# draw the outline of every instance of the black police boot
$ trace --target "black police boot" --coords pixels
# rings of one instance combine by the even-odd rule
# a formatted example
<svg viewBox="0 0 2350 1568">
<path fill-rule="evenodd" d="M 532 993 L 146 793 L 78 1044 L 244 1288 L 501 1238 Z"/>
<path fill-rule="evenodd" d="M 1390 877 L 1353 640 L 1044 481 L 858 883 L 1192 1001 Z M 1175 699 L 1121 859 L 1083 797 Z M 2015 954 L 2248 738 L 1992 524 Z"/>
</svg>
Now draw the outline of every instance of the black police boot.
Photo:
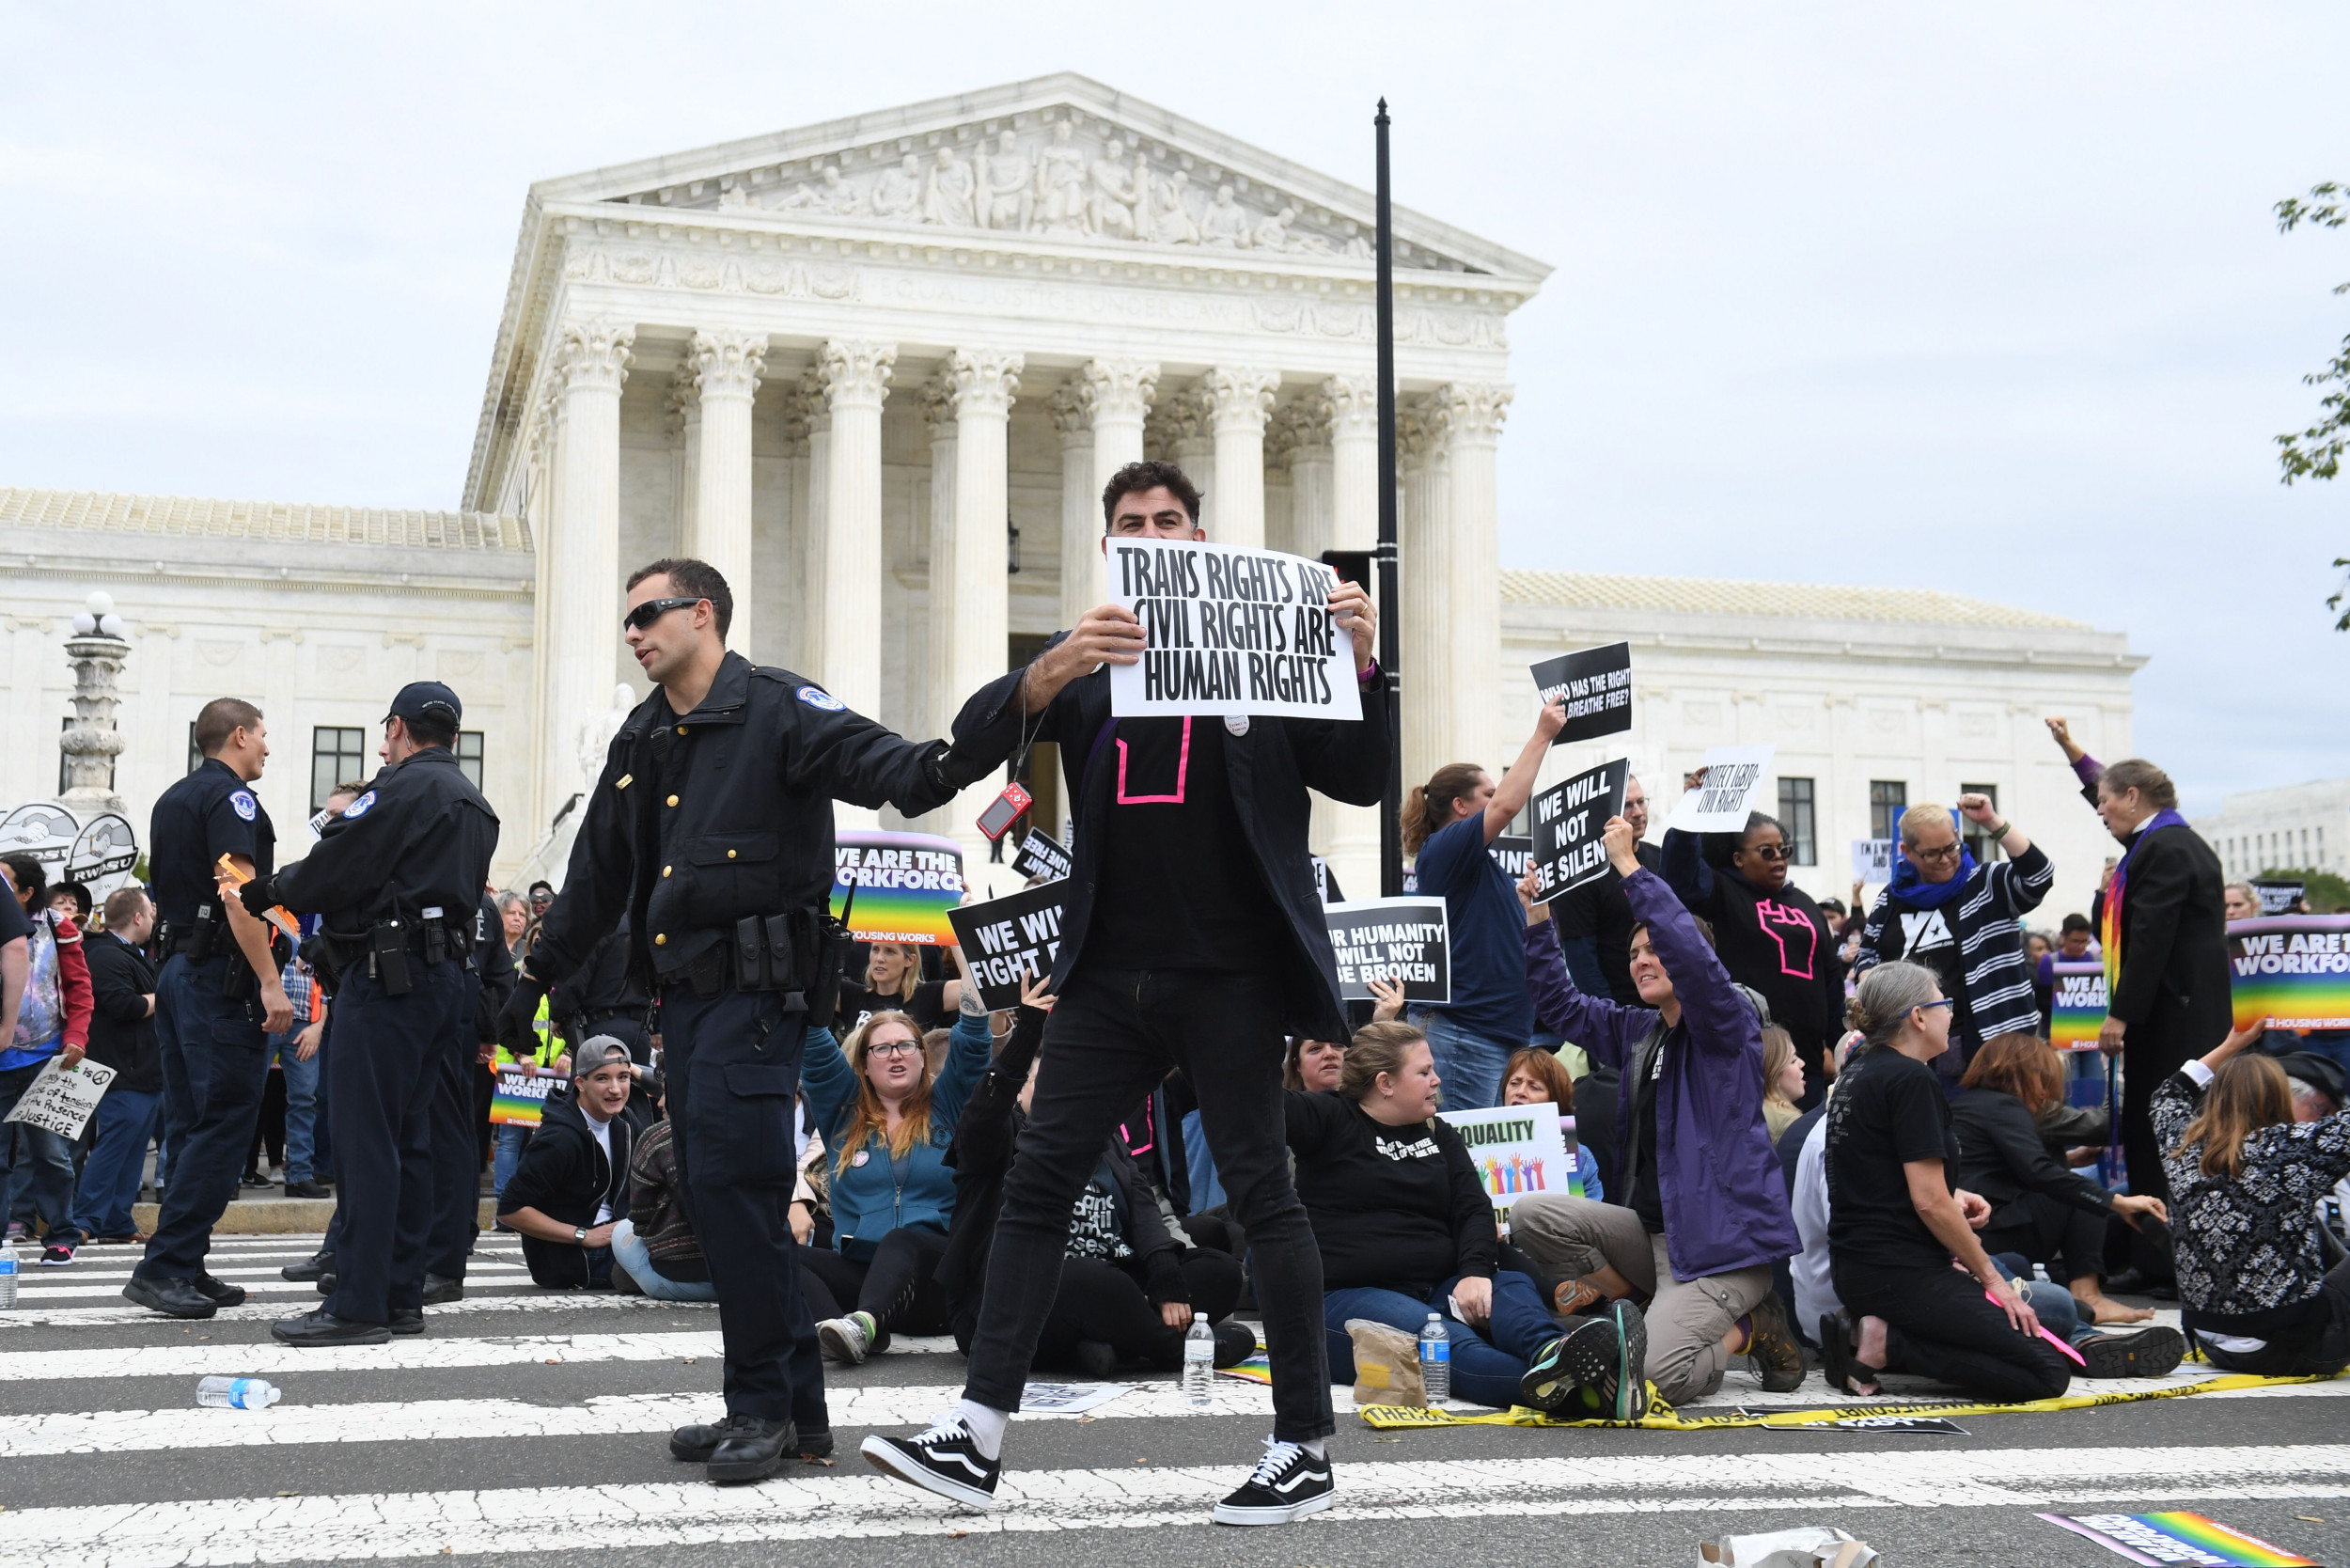
<svg viewBox="0 0 2350 1568">
<path fill-rule="evenodd" d="M 332 1251 L 322 1250 L 301 1262 L 281 1267 L 281 1278 L 289 1281 L 301 1282 L 314 1281 L 332 1273 L 335 1265 L 335 1255 Z"/>
<path fill-rule="evenodd" d="M 297 1346 L 327 1346 L 378 1344 L 387 1342 L 393 1333 L 390 1325 L 340 1318 L 321 1308 L 308 1313 L 273 1323 L 272 1337 L 281 1342 Z"/>
<path fill-rule="evenodd" d="M 336 1291 L 337 1282 L 336 1273 L 329 1271 L 317 1277 L 316 1287 L 321 1297 L 330 1297 Z"/>
<path fill-rule="evenodd" d="M 398 1336 L 409 1336 L 421 1335 L 425 1329 L 424 1315 L 420 1308 L 392 1309 L 388 1326 L 391 1334 Z"/>
<path fill-rule="evenodd" d="M 246 1301 L 248 1293 L 243 1287 L 224 1281 L 207 1274 L 198 1276 L 193 1282 L 197 1290 L 218 1307 L 234 1307 L 242 1305 Z"/>
<path fill-rule="evenodd" d="M 451 1303 L 463 1300 L 464 1289 L 462 1280 L 428 1273 L 424 1278 L 422 1290 L 422 1304 L 427 1306 Z"/>
<path fill-rule="evenodd" d="M 731 1414 L 718 1425 L 722 1437 L 707 1463 L 707 1478 L 716 1485 L 757 1482 L 775 1474 L 787 1451 L 796 1451 L 797 1435 L 790 1419 L 772 1420 L 746 1415 Z"/>
<path fill-rule="evenodd" d="M 175 1278 L 133 1278 L 122 1290 L 123 1296 L 135 1304 L 173 1318 L 183 1319 L 209 1319 L 216 1313 L 219 1305 L 206 1295 L 190 1280 Z"/>
</svg>

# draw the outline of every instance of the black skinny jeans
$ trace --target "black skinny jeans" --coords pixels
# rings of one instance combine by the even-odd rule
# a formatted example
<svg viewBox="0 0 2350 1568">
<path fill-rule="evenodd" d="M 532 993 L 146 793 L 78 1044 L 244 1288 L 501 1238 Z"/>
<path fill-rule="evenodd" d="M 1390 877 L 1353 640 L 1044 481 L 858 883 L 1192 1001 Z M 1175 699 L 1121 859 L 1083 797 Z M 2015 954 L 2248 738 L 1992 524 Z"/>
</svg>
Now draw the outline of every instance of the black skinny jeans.
<svg viewBox="0 0 2350 1568">
<path fill-rule="evenodd" d="M 1996 1224 L 1979 1233 L 1985 1253 L 2015 1252 L 2048 1267 L 2052 1278 L 2064 1284 L 2084 1276 L 2103 1277 L 2105 1246 L 2108 1226 L 2108 1215 L 2092 1214 L 2039 1191 L 2027 1191 L 2019 1200 L 2028 1215 L 2018 1223 Z"/>
<path fill-rule="evenodd" d="M 1334 1429 L 1321 1309 L 1321 1253 L 1287 1170 L 1282 1073 L 1285 1045 L 1281 985 L 1271 977 L 1206 971 L 1092 970 L 1080 962 L 1044 1026 L 1041 1068 L 1028 1121 L 1008 1177 L 970 1359 L 965 1396 L 991 1408 L 1014 1412 L 1058 1294 L 1072 1207 L 1090 1177 L 1111 1129 L 1175 1067 L 1183 1069 L 1198 1094 L 1205 1132 L 1233 1215 L 1249 1238 L 1254 1282 L 1271 1356 L 1277 1439 L 1301 1443 L 1327 1436 Z"/>
<path fill-rule="evenodd" d="M 919 1335 L 939 1335 L 948 1331 L 945 1295 L 935 1278 L 936 1266 L 948 1240 L 943 1231 L 904 1227 L 885 1233 L 870 1262 L 855 1262 L 829 1248 L 799 1248 L 801 1268 L 822 1283 L 842 1309 L 868 1312 L 884 1334 L 893 1331 Z M 810 1311 L 822 1312 L 819 1299 L 810 1292 Z"/>
<path fill-rule="evenodd" d="M 2018 1334 L 1974 1277 L 1949 1266 L 1836 1266 L 1832 1282 L 1854 1322 L 1865 1315 L 1880 1317 L 1888 1324 L 1887 1370 L 1935 1378 L 1990 1402 L 2017 1403 L 2060 1396 L 2067 1388 L 2074 1364 L 2038 1335 Z"/>
<path fill-rule="evenodd" d="M 2270 1337 L 2264 1350 L 2247 1355 L 2217 1350 L 2204 1341 L 2203 1348 L 2212 1364 L 2225 1371 L 2268 1376 L 2332 1375 L 2350 1366 L 2350 1261 L 2334 1267 L 2322 1278 L 2320 1295 L 2324 1312 L 2297 1335 Z"/>
<path fill-rule="evenodd" d="M 1037 1360 L 1046 1366 L 1071 1366 L 1079 1341 L 1093 1341 L 1110 1344 L 1121 1362 L 1144 1362 L 1164 1371 L 1180 1367 L 1186 1329 L 1168 1326 L 1132 1275 L 1111 1262 L 1086 1258 L 1065 1258 L 1056 1302 L 1038 1345 Z M 1185 1303 L 1193 1312 L 1205 1312 L 1212 1325 L 1225 1320 L 1237 1301 L 1243 1277 L 1239 1261 L 1224 1253 L 1203 1249 L 1190 1253 L 1181 1263 L 1186 1289 Z"/>
</svg>

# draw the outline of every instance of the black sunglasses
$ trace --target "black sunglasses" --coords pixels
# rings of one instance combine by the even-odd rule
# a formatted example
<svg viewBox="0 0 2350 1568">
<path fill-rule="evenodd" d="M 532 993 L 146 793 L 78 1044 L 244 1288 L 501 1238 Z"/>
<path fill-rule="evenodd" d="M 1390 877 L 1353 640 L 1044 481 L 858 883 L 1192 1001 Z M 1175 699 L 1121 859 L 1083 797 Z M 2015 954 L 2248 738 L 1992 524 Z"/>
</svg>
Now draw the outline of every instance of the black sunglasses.
<svg viewBox="0 0 2350 1568">
<path fill-rule="evenodd" d="M 623 628 L 642 631 L 650 628 L 653 621 L 670 611 L 697 604 L 703 601 L 697 597 L 668 597 L 650 600 L 627 612 L 623 619 Z"/>
<path fill-rule="evenodd" d="M 1791 852 L 1782 846 L 1764 844 L 1746 846 L 1746 852 L 1768 861 L 1783 861 L 1791 858 Z"/>
</svg>

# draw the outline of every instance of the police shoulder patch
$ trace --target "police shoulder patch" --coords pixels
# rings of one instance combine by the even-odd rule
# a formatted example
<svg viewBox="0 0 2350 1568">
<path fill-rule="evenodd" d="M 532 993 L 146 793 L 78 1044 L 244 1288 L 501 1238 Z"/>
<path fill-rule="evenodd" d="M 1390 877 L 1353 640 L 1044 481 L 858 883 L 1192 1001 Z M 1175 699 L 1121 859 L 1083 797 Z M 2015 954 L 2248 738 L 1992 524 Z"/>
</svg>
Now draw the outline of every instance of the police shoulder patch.
<svg viewBox="0 0 2350 1568">
<path fill-rule="evenodd" d="M 846 703 L 812 684 L 800 686 L 797 693 L 798 699 L 807 706 L 827 712 L 845 711 Z"/>
<path fill-rule="evenodd" d="M 232 809 L 244 821 L 251 822 L 257 818 L 258 807 L 255 797 L 249 791 L 240 789 L 234 792 L 227 797 Z"/>
<path fill-rule="evenodd" d="M 365 815 L 376 802 L 377 794 L 375 791 L 369 790 L 352 802 L 344 809 L 341 814 L 345 819 L 355 819 Z"/>
</svg>

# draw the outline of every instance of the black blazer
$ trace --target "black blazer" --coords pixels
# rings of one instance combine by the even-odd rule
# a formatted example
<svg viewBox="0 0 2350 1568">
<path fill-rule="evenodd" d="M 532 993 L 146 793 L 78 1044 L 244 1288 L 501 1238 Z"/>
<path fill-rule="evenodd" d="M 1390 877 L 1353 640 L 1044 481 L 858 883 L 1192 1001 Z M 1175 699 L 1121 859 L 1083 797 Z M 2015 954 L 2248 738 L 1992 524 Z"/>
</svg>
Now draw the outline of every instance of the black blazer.
<svg viewBox="0 0 2350 1568">
<path fill-rule="evenodd" d="M 121 1074 L 112 1087 L 137 1092 L 160 1092 L 163 1087 L 155 1023 L 146 998 L 156 989 L 156 965 L 143 953 L 112 934 L 101 933 L 87 938 L 83 945 L 93 992 L 93 1012 L 89 1028 L 88 1058 Z"/>
<path fill-rule="evenodd" d="M 2109 1012 L 2129 1026 L 2129 1042 L 2158 1042 L 2165 1073 L 2219 1044 L 2232 1026 L 2232 982 L 2226 943 L 2222 867 L 2214 852 L 2190 827 L 2180 823 L 2140 834 L 2127 866 L 2122 917 L 2122 968 Z"/>
<path fill-rule="evenodd" d="M 1226 736 L 1225 749 L 1236 812 L 1270 893 L 1291 926 L 1297 962 L 1277 965 L 1289 987 L 1284 1027 L 1290 1033 L 1334 1041 L 1351 1038 L 1308 844 L 1310 788 L 1347 805 L 1376 806 L 1382 798 L 1390 744 L 1385 703 L 1376 691 L 1364 691 L 1360 722 L 1255 717 L 1245 734 Z M 1074 969 L 1088 932 L 1101 863 L 1099 822 L 1106 808 L 1113 770 L 1090 767 L 1111 734 L 1109 672 L 1105 666 L 1064 687 L 1042 713 L 1023 720 L 1017 697 L 1025 671 L 1013 671 L 982 688 L 968 700 L 954 723 L 955 750 L 977 763 L 1009 759 L 1025 740 L 1057 743 L 1074 811 L 1073 866 L 1063 908 L 1063 940 L 1050 981 L 1058 991 Z"/>
<path fill-rule="evenodd" d="M 2029 1213 L 2015 1207 L 2026 1192 L 2036 1191 L 2088 1213 L 2102 1215 L 2111 1212 L 2111 1193 L 2057 1161 L 2050 1153 L 2030 1110 L 2014 1095 L 1992 1089 L 1972 1089 L 1960 1093 L 1951 1104 L 1951 1120 L 1962 1152 L 1957 1184 L 1982 1197 L 1992 1206 L 1991 1227 L 2030 1223 Z"/>
</svg>

